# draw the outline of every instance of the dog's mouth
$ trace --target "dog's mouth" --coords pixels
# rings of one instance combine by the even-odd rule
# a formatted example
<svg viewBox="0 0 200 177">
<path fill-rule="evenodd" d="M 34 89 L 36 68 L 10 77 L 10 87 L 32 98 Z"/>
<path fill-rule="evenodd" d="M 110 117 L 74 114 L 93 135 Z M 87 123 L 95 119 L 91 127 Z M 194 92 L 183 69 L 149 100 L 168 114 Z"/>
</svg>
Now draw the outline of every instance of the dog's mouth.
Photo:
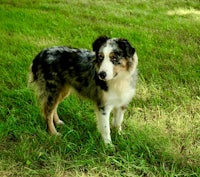
<svg viewBox="0 0 200 177">
<path fill-rule="evenodd" d="M 119 73 L 115 73 L 114 77 L 112 78 L 115 78 L 118 74 Z"/>
</svg>

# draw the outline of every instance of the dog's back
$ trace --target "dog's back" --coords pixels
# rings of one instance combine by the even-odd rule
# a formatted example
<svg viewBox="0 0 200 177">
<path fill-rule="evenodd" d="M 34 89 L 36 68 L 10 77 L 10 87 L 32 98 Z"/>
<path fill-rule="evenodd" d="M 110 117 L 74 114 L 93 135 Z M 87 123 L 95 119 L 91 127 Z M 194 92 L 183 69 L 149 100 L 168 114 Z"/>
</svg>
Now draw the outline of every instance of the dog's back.
<svg viewBox="0 0 200 177">
<path fill-rule="evenodd" d="M 87 89 L 83 89 L 84 87 L 88 87 L 91 85 L 95 85 L 94 77 L 95 77 L 95 71 L 94 62 L 95 56 L 94 52 L 92 52 L 86 49 L 79 49 L 64 47 L 54 47 L 45 49 L 37 55 L 33 61 L 30 74 L 31 76 L 30 82 L 34 84 L 39 92 L 39 97 L 46 93 L 42 92 L 53 92 L 57 91 L 58 92 L 62 90 L 65 85 L 72 86 L 78 92 L 84 96 L 88 96 L 86 92 Z M 93 84 L 90 82 L 94 82 Z"/>
<path fill-rule="evenodd" d="M 53 48 L 49 48 L 45 49 L 37 55 L 33 61 L 33 62 L 31 70 L 34 76 L 32 81 L 35 81 L 41 78 L 41 74 L 43 74 L 44 79 L 49 80 L 53 79 L 55 74 L 59 75 L 60 82 L 63 82 L 65 79 L 65 77 L 69 76 L 73 78 L 76 77 L 84 72 L 84 73 L 89 71 L 94 72 L 95 70 L 94 71 L 93 61 L 95 57 L 94 53 L 88 50 L 84 49 L 77 49 L 65 47 L 51 47 Z"/>
</svg>

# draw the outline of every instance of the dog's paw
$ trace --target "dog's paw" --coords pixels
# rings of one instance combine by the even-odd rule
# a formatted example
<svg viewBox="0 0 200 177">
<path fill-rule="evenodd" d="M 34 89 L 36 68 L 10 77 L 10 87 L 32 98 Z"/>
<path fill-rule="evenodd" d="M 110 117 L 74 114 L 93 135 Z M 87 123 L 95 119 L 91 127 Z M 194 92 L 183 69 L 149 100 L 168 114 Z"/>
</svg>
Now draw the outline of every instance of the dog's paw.
<svg viewBox="0 0 200 177">
<path fill-rule="evenodd" d="M 58 132 L 57 132 L 56 136 L 62 136 L 62 134 Z"/>
<path fill-rule="evenodd" d="M 112 142 L 110 139 L 105 139 L 107 140 L 104 140 L 105 147 L 109 149 L 113 149 L 114 147 L 113 143 Z"/>
<path fill-rule="evenodd" d="M 51 135 L 57 137 L 57 136 L 61 136 L 62 134 L 58 132 L 54 133 L 51 133 Z"/>
<path fill-rule="evenodd" d="M 113 155 L 114 152 L 115 154 L 116 149 L 114 144 L 110 143 L 109 144 L 105 144 L 104 149 L 106 154 Z"/>
<path fill-rule="evenodd" d="M 65 123 L 61 120 L 60 119 L 57 123 L 56 121 L 56 125 L 64 125 Z"/>
<path fill-rule="evenodd" d="M 110 149 L 114 149 L 115 147 L 113 143 L 108 143 L 104 145 L 106 146 L 106 148 Z"/>
<path fill-rule="evenodd" d="M 121 126 L 119 127 L 112 126 L 112 130 L 114 134 L 115 133 L 119 135 L 122 135 L 122 130 Z"/>
</svg>

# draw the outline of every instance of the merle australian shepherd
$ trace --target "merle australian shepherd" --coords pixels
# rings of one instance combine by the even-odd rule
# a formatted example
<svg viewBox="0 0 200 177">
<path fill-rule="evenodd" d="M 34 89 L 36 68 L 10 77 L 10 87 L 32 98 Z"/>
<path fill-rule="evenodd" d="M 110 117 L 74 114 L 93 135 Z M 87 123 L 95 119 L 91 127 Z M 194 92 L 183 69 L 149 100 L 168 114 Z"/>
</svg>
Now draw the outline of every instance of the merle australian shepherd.
<svg viewBox="0 0 200 177">
<path fill-rule="evenodd" d="M 82 96 L 91 100 L 95 103 L 96 108 L 97 126 L 105 144 L 111 144 L 110 127 L 110 114 L 113 110 L 113 117 L 111 126 L 119 132 L 121 131 L 121 125 L 127 105 L 132 99 L 135 93 L 135 89 L 137 77 L 137 68 L 138 58 L 134 48 L 131 45 L 126 39 L 118 38 L 109 38 L 105 36 L 101 36 L 93 42 L 93 52 L 86 49 L 81 49 L 66 47 L 53 47 L 45 49 L 38 54 L 33 61 L 30 71 L 29 83 L 33 84 L 37 91 L 39 100 L 41 104 L 43 115 L 46 121 L 48 129 L 51 134 L 58 134 L 54 124 L 63 124 L 63 121 L 59 119 L 57 112 L 57 108 L 59 104 L 65 97 L 69 96 L 71 91 L 74 91 Z"/>
</svg>

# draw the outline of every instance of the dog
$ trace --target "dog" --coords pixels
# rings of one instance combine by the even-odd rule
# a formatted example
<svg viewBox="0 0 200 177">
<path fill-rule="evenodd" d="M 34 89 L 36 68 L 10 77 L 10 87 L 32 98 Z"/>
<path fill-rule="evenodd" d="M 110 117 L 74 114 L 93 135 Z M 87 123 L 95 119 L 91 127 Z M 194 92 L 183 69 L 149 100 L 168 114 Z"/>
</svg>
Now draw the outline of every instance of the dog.
<svg viewBox="0 0 200 177">
<path fill-rule="evenodd" d="M 72 48 L 63 46 L 46 48 L 35 57 L 30 68 L 29 83 L 35 86 L 42 110 L 47 126 L 49 132 L 56 135 L 59 134 L 56 129 L 54 124 L 65 124 L 59 117 L 57 113 L 57 108 L 60 102 L 66 97 L 70 95 L 71 91 L 74 91 L 83 97 L 88 98 L 94 102 L 96 109 L 97 127 L 105 144 L 112 144 L 110 132 L 110 114 L 113 110 L 112 127 L 114 128 L 120 133 L 125 110 L 135 94 L 137 78 L 137 70 L 138 58 L 134 47 L 132 47 L 128 40 L 121 38 L 110 38 L 106 36 L 100 36 L 92 43 L 93 51 L 85 49 Z"/>
</svg>

